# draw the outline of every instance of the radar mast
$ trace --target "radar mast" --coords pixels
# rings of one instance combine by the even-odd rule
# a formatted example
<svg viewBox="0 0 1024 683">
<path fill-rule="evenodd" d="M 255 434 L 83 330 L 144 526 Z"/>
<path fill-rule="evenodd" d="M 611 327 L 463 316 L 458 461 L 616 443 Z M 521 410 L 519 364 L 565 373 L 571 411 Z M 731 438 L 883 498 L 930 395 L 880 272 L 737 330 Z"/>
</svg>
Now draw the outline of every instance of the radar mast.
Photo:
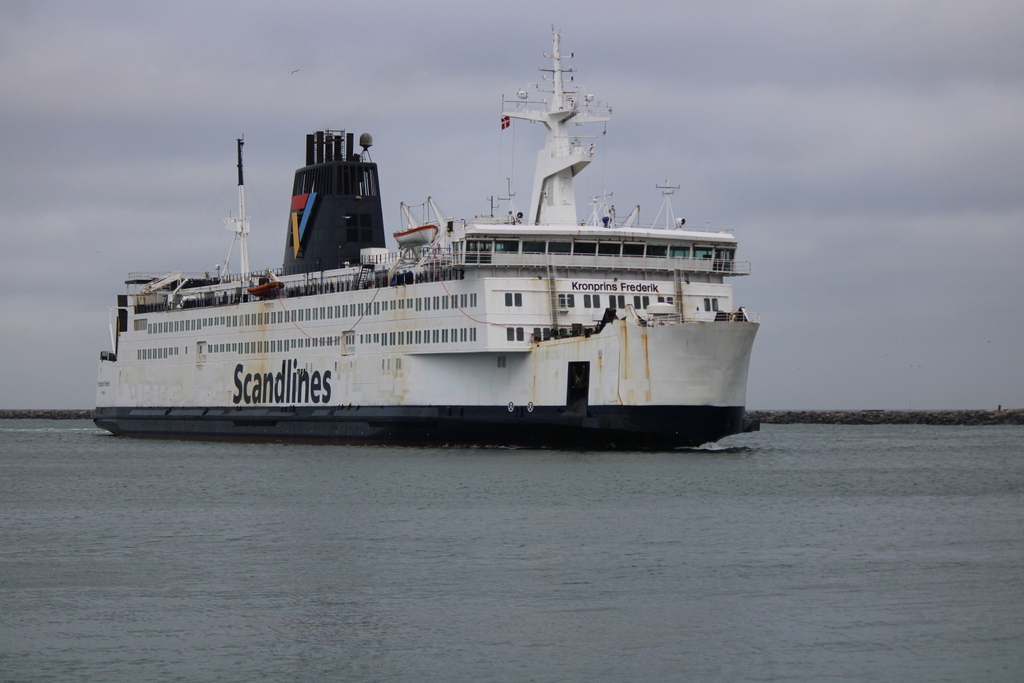
<svg viewBox="0 0 1024 683">
<path fill-rule="evenodd" d="M 530 94 L 525 90 L 518 91 L 518 100 L 503 101 L 502 116 L 543 123 L 547 129 L 545 147 L 539 151 L 529 212 L 526 222 L 530 224 L 576 224 L 578 220 L 572 178 L 590 163 L 594 150 L 592 144 L 586 147 L 580 141 L 581 135 L 570 135 L 568 125 L 609 121 L 610 109 L 595 101 L 593 95 L 583 95 L 579 87 L 566 87 L 564 75 L 575 70 L 563 66 L 562 61 L 573 56 L 563 57 L 560 47 L 560 34 L 552 30 L 553 53 L 543 55 L 552 60 L 551 68 L 541 70 L 552 74 L 547 88 L 537 84 L 529 84 L 533 91 L 551 93 L 550 102 L 545 99 L 529 100 Z"/>
</svg>

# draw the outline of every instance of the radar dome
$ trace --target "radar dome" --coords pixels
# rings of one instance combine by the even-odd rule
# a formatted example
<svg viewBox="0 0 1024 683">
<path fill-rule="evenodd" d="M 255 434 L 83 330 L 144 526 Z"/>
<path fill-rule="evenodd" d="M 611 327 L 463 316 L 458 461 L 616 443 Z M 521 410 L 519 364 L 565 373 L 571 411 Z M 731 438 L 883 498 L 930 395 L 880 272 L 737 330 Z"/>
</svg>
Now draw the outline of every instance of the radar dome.
<svg viewBox="0 0 1024 683">
<path fill-rule="evenodd" d="M 359 145 L 364 149 L 371 147 L 373 143 L 372 135 L 368 133 L 364 133 L 360 135 L 359 141 Z"/>
</svg>

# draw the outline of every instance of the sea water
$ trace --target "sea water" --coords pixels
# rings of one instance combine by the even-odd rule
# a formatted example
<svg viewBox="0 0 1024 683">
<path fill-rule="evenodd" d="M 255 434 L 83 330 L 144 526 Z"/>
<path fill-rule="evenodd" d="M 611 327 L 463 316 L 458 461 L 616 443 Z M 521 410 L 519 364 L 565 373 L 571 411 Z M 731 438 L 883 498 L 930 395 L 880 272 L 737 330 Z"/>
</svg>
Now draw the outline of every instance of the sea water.
<svg viewBox="0 0 1024 683">
<path fill-rule="evenodd" d="M 662 452 L 582 452 L 491 449 L 344 447 L 133 440 L 109 436 L 87 421 L 0 421 L 0 681 L 855 681 L 1020 681 L 1024 672 L 1024 427 L 770 425 L 703 449 Z"/>
</svg>

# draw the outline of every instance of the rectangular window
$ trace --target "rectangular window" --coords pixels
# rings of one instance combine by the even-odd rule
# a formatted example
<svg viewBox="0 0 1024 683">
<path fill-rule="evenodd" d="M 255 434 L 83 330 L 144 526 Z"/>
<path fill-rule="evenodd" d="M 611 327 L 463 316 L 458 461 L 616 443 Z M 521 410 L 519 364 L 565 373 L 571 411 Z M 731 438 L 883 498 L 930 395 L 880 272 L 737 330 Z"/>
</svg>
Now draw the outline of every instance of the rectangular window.
<svg viewBox="0 0 1024 683">
<path fill-rule="evenodd" d="M 711 259 L 713 255 L 713 248 L 709 247 L 694 247 L 693 251 L 693 255 L 694 259 Z"/>
<path fill-rule="evenodd" d="M 422 335 L 420 330 L 416 330 L 415 333 L 415 343 L 418 344 L 422 343 L 422 338 L 421 340 Z"/>
<path fill-rule="evenodd" d="M 587 294 L 586 293 L 583 297 L 583 304 L 584 308 L 591 308 L 591 295 Z"/>
<path fill-rule="evenodd" d="M 644 256 L 644 249 L 645 245 L 642 243 L 624 243 L 622 246 L 622 256 Z"/>
<path fill-rule="evenodd" d="M 709 298 L 704 298 L 704 310 L 706 311 L 710 311 L 711 309 L 711 303 Z"/>
<path fill-rule="evenodd" d="M 667 254 L 667 245 L 654 245 L 648 244 L 646 254 L 649 257 L 665 257 Z"/>
<path fill-rule="evenodd" d="M 620 255 L 621 249 L 621 243 L 615 242 L 600 242 L 598 245 L 598 254 L 604 256 L 616 256 Z"/>
<path fill-rule="evenodd" d="M 545 241 L 523 241 L 522 246 L 522 250 L 524 254 L 540 254 L 545 253 Z"/>
<path fill-rule="evenodd" d="M 474 327 L 475 328 L 470 328 L 469 333 L 469 339 L 472 343 L 476 341 L 476 328 Z"/>
<path fill-rule="evenodd" d="M 437 329 L 432 330 L 432 335 L 433 343 L 435 344 L 439 343 L 440 333 L 441 332 Z"/>
<path fill-rule="evenodd" d="M 559 308 L 574 308 L 574 294 L 559 294 L 558 296 Z"/>
<path fill-rule="evenodd" d="M 449 329 L 445 328 L 441 330 L 441 343 L 447 343 L 448 341 L 448 330 Z"/>
<path fill-rule="evenodd" d="M 573 253 L 580 255 L 594 255 L 597 251 L 597 242 L 574 242 L 573 247 Z"/>
<path fill-rule="evenodd" d="M 477 305 L 477 294 L 475 293 L 471 293 L 470 296 L 470 307 L 476 307 Z"/>
<path fill-rule="evenodd" d="M 519 240 L 495 240 L 494 245 L 494 252 L 513 253 L 519 253 Z"/>
<path fill-rule="evenodd" d="M 553 242 L 548 242 L 548 253 L 557 254 L 568 254 L 571 250 L 571 242 Z"/>
<path fill-rule="evenodd" d="M 671 245 L 669 252 L 670 257 L 677 258 L 689 258 L 690 252 L 690 246 L 675 245 Z"/>
<path fill-rule="evenodd" d="M 600 295 L 595 294 L 592 297 L 593 308 L 600 308 L 601 306 L 600 299 Z"/>
<path fill-rule="evenodd" d="M 513 294 L 511 293 L 505 293 L 504 297 L 505 301 L 505 306 L 510 307 L 514 306 L 513 305 Z"/>
<path fill-rule="evenodd" d="M 515 293 L 514 298 L 516 307 L 522 307 L 523 303 L 522 293 Z"/>
<path fill-rule="evenodd" d="M 507 341 L 514 341 L 515 339 L 515 329 L 510 327 L 511 328 L 507 328 Z"/>
<path fill-rule="evenodd" d="M 519 341 L 524 341 L 525 336 L 524 333 L 524 328 L 518 327 L 520 328 L 516 328 L 516 340 Z"/>
</svg>

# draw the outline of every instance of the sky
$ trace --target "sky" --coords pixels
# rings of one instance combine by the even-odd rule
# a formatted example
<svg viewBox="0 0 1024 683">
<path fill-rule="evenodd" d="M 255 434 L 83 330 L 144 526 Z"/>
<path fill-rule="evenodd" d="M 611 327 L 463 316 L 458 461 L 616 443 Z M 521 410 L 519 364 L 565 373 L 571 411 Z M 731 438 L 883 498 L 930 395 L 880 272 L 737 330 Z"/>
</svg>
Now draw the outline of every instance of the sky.
<svg viewBox="0 0 1024 683">
<path fill-rule="evenodd" d="M 613 107 L 612 121 L 594 130 L 595 160 L 576 180 L 577 205 L 586 218 L 589 197 L 609 191 L 621 217 L 639 203 L 641 223 L 653 221 L 663 200 L 657 184 L 679 185 L 671 205 L 688 226 L 732 231 L 753 274 L 733 279 L 737 302 L 762 319 L 748 374 L 748 409 L 948 409 L 1024 407 L 1024 85 L 1024 4 L 1018 0 L 702 1 L 539 1 L 217 2 L 6 1 L 0 4 L 0 322 L 0 408 L 88 408 L 94 406 L 99 352 L 111 348 L 108 319 L 129 272 L 209 271 L 226 257 L 231 238 L 221 220 L 237 207 L 235 139 L 244 135 L 247 201 L 252 220 L 249 256 L 254 267 L 281 264 L 293 173 L 304 161 L 304 136 L 326 127 L 373 135 L 388 234 L 401 228 L 399 201 L 417 205 L 430 195 L 456 219 L 490 212 L 490 198 L 508 195 L 525 207 L 543 129 L 524 121 L 500 130 L 501 98 L 540 78 L 554 25 L 584 90 Z"/>
</svg>

